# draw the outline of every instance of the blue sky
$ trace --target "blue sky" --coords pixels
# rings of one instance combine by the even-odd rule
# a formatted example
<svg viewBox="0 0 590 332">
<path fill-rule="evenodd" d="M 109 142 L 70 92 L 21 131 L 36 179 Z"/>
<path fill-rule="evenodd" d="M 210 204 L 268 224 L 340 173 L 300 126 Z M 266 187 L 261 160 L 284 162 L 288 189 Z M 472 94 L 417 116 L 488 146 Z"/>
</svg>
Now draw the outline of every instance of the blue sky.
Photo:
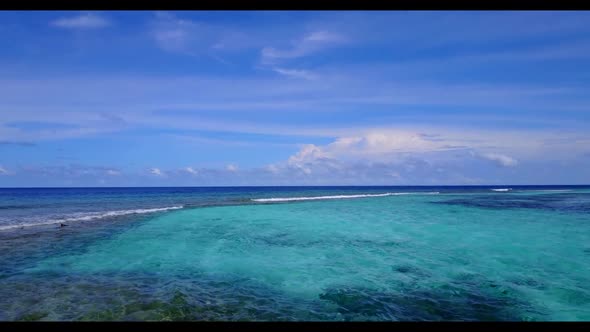
<svg viewBox="0 0 590 332">
<path fill-rule="evenodd" d="M 589 184 L 590 176 L 590 12 L 451 12 L 257 11 L 175 12 L 20 12 L 0 11 L 0 183 L 0 187 L 27 186 L 176 186 L 255 185 L 372 185 Z"/>
</svg>

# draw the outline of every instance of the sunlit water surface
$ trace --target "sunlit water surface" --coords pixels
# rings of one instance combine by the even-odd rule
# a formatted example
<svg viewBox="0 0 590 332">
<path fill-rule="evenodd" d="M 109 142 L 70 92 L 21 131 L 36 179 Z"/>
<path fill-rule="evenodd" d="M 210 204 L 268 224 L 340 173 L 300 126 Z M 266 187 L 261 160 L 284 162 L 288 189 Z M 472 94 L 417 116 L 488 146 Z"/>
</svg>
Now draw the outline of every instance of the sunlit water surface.
<svg viewBox="0 0 590 332">
<path fill-rule="evenodd" d="M 229 188 L 58 189 L 0 189 L 0 320 L 488 320 L 590 320 L 590 188 L 589 187 L 405 187 Z"/>
</svg>

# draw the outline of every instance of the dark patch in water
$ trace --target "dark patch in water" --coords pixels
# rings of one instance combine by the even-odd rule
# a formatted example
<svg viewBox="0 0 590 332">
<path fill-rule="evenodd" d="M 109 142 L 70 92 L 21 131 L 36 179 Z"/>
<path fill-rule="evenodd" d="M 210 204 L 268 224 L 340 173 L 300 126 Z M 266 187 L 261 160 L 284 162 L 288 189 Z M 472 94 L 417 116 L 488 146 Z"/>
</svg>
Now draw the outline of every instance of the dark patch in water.
<svg viewBox="0 0 590 332">
<path fill-rule="evenodd" d="M 327 246 L 341 245 L 345 243 L 349 245 L 364 248 L 378 248 L 382 249 L 391 248 L 395 248 L 401 246 L 401 243 L 396 241 L 379 240 L 357 239 L 350 240 L 342 239 L 327 239 L 303 241 L 293 238 L 291 233 L 279 233 L 277 234 L 261 236 L 256 237 L 255 241 L 259 242 L 265 245 L 271 246 L 288 247 L 304 247 Z"/>
<path fill-rule="evenodd" d="M 394 270 L 401 273 L 408 273 L 413 270 L 412 269 L 410 266 L 405 265 L 403 266 L 394 267 Z"/>
<path fill-rule="evenodd" d="M 52 207 L 57 207 L 60 205 L 58 204 L 55 203 L 51 204 L 35 204 L 5 205 L 0 205 L 0 210 L 7 210 L 12 209 L 16 210 L 31 209 L 41 208 Z"/>
<path fill-rule="evenodd" d="M 414 266 L 405 264 L 403 265 L 399 265 L 391 267 L 393 271 L 404 274 L 408 274 L 412 275 L 416 277 L 422 277 L 422 278 L 431 276 L 428 273 Z"/>
<path fill-rule="evenodd" d="M 429 203 L 435 204 L 456 205 L 460 206 L 492 209 L 537 209 L 564 212 L 590 213 L 590 195 L 585 193 L 563 193 L 559 194 L 516 195 L 489 195 L 475 196 L 467 198 L 459 198 L 441 201 L 433 201 Z"/>
<path fill-rule="evenodd" d="M 166 302 L 158 300 L 150 301 L 136 301 L 110 309 L 90 312 L 81 316 L 77 320 L 103 321 L 122 320 L 126 321 L 130 320 L 149 321 L 175 321 L 194 320 L 198 319 L 192 306 L 187 301 L 187 295 L 177 290 L 172 298 Z"/>
<path fill-rule="evenodd" d="M 11 278 L 0 283 L 0 320 L 50 320 L 117 321 L 140 320 L 156 321 L 211 320 L 217 321 L 256 320 L 334 320 L 335 313 L 321 312 L 322 307 L 321 303 L 292 299 L 283 294 L 244 278 L 234 277 L 223 279 L 200 276 L 185 280 L 179 280 L 178 276 L 167 276 L 161 277 L 122 273 L 98 275 L 45 274 L 32 279 L 30 275 Z M 49 316 L 40 316 L 48 311 Z"/>
<path fill-rule="evenodd" d="M 240 276 L 224 278 L 200 275 L 185 279 L 172 275 L 166 276 L 113 272 L 114 274 L 77 275 L 70 272 L 66 274 L 53 274 L 13 276 L 0 282 L 0 320 L 226 320 L 230 321 L 245 320 L 287 321 L 292 320 L 465 320 L 520 320 L 532 310 L 514 290 L 497 284 L 480 275 L 466 274 L 442 286 L 425 289 L 407 285 L 395 292 L 342 286 L 329 288 L 315 300 L 305 300 L 294 298 Z M 415 268 L 399 266 L 405 273 L 414 273 Z M 521 309 L 529 312 L 520 313 Z"/>
<path fill-rule="evenodd" d="M 555 290 L 561 300 L 562 301 L 571 305 L 582 307 L 587 307 L 590 303 L 590 293 L 587 292 L 585 288 L 578 289 L 574 288 L 568 288 L 560 287 Z"/>
<path fill-rule="evenodd" d="M 289 247 L 294 247 L 305 248 L 328 245 L 332 245 L 332 243 L 341 244 L 341 241 L 336 241 L 327 239 L 309 240 L 304 240 L 298 239 L 293 237 L 293 234 L 284 232 L 283 233 L 279 233 L 255 237 L 255 241 L 262 244 L 266 246 Z"/>
<path fill-rule="evenodd" d="M 378 240 L 357 239 L 355 240 L 350 241 L 352 245 L 363 247 L 368 246 L 392 247 L 397 247 L 401 246 L 401 243 L 396 241 L 390 241 L 384 240 L 386 241 Z"/>
<path fill-rule="evenodd" d="M 546 287 L 544 283 L 533 278 L 527 277 L 522 277 L 524 278 L 519 278 L 510 280 L 510 282 L 514 284 L 519 286 L 523 286 L 535 289 L 542 290 L 546 289 Z"/>
<path fill-rule="evenodd" d="M 320 299 L 336 304 L 339 312 L 348 320 L 370 320 L 433 321 L 519 321 L 524 319 L 515 309 L 523 306 L 523 302 L 509 295 L 507 291 L 488 290 L 484 291 L 477 288 L 450 286 L 426 290 L 420 289 L 404 290 L 398 293 L 388 292 L 381 292 L 367 289 L 351 288 L 340 288 L 330 289 L 320 295 Z"/>
<path fill-rule="evenodd" d="M 465 273 L 459 275 L 449 282 L 437 287 L 433 284 L 427 288 L 422 287 L 416 288 L 416 283 L 409 283 L 404 285 L 397 291 L 381 291 L 367 288 L 349 287 L 331 287 L 319 296 L 322 300 L 337 306 L 337 311 L 347 320 L 389 320 L 412 321 L 517 321 L 538 319 L 544 315 L 544 308 L 537 308 L 524 301 L 524 297 L 514 289 L 480 275 L 471 273 Z M 413 269 L 409 266 L 402 265 L 398 267 L 399 272 L 412 273 Z"/>
<path fill-rule="evenodd" d="M 306 244 L 299 241 L 295 241 L 294 239 L 290 238 L 288 233 L 280 233 L 264 236 L 256 237 L 256 241 L 261 243 L 267 246 L 273 246 L 286 247 L 297 246 L 299 247 L 306 246 Z"/>
<path fill-rule="evenodd" d="M 18 321 L 38 321 L 46 317 L 49 314 L 46 312 L 34 312 L 26 314 L 25 314 L 16 319 Z"/>
</svg>

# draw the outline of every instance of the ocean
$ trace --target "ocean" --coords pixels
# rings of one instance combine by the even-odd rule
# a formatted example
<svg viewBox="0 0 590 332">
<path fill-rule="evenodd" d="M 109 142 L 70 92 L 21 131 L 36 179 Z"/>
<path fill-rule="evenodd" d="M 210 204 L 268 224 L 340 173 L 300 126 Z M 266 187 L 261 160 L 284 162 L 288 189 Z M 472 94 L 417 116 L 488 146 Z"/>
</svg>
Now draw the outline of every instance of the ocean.
<svg viewBox="0 0 590 332">
<path fill-rule="evenodd" d="M 590 321 L 590 186 L 504 186 L 402 187 L 280 187 L 78 188 L 42 188 L 0 189 L 0 320 L 149 320 L 300 321 Z"/>
</svg>

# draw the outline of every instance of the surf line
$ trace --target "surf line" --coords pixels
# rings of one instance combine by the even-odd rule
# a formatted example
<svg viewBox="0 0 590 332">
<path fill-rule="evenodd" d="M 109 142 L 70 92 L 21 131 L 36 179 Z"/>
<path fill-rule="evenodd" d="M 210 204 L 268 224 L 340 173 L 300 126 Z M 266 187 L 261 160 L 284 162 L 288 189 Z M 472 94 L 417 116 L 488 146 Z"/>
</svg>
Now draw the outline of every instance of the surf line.
<svg viewBox="0 0 590 332">
<path fill-rule="evenodd" d="M 282 202 L 295 201 L 318 200 L 341 199 L 363 198 L 370 197 L 398 196 L 396 195 L 426 194 L 437 194 L 440 192 L 419 192 L 409 193 L 394 193 L 372 194 L 343 195 L 322 196 L 300 197 L 293 197 L 271 198 L 267 198 L 251 199 L 252 201 L 257 202 Z"/>
</svg>

